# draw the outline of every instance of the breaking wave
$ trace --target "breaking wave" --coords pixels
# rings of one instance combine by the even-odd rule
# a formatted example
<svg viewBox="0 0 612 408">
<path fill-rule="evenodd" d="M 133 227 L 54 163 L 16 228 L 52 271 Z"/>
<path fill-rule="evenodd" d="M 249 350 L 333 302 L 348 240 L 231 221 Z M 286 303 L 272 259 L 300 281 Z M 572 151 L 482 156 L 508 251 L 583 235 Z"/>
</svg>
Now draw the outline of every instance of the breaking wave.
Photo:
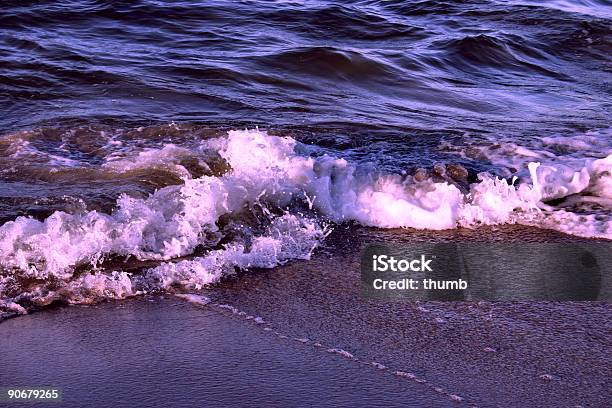
<svg viewBox="0 0 612 408">
<path fill-rule="evenodd" d="M 145 197 L 121 196 L 110 213 L 83 209 L 72 212 L 57 211 L 42 220 L 21 216 L 0 226 L 0 300 L 5 311 L 18 311 L 59 301 L 85 303 L 105 298 L 118 298 L 174 288 L 197 289 L 216 282 L 238 269 L 270 268 L 294 259 L 308 259 L 314 248 L 324 240 L 332 225 L 348 221 L 381 228 L 451 229 L 461 227 L 474 228 L 480 225 L 520 224 L 555 230 L 580 236 L 612 239 L 612 222 L 609 210 L 612 205 L 612 157 L 577 159 L 562 165 L 553 160 L 526 163 L 526 173 L 519 183 L 516 175 L 509 180 L 480 172 L 477 182 L 467 184 L 465 170 L 458 166 L 438 166 L 432 170 L 420 169 L 412 174 L 392 174 L 328 154 L 308 155 L 309 147 L 289 137 L 272 136 L 260 130 L 229 131 L 228 136 L 205 139 L 197 149 L 202 175 L 195 177 L 178 163 L 189 151 L 173 145 L 147 150 L 130 158 L 116 159 L 102 163 L 101 168 L 116 174 L 166 164 L 183 179 L 179 184 L 162 187 Z M 558 202 L 571 198 L 573 202 L 595 202 L 607 211 L 581 212 L 559 206 Z M 113 259 L 132 259 L 140 265 L 138 273 L 131 272 Z M 544 143 L 571 149 L 575 142 L 563 139 L 545 139 Z"/>
</svg>

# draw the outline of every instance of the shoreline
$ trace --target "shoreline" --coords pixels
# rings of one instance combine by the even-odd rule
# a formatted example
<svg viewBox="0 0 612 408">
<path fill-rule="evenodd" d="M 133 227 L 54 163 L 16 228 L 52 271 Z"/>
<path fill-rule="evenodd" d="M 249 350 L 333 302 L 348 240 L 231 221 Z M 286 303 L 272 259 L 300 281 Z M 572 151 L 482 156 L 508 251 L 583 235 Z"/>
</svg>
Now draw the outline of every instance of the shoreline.
<svg viewBox="0 0 612 408">
<path fill-rule="evenodd" d="M 433 301 L 407 302 L 362 298 L 359 283 L 359 247 L 367 241 L 385 239 L 398 243 L 426 239 L 478 241 L 482 235 L 478 233 L 443 234 L 428 232 L 409 234 L 385 230 L 375 237 L 367 227 L 345 231 L 353 240 L 347 241 L 341 231 L 330 237 L 330 242 L 318 250 L 310 261 L 301 261 L 270 269 L 258 269 L 232 276 L 193 296 L 191 302 L 175 299 L 158 301 L 158 297 L 145 297 L 84 307 L 54 308 L 0 323 L 0 329 L 21 342 L 34 329 L 60 330 L 67 324 L 87 347 L 95 345 L 105 351 L 129 341 L 135 329 L 123 327 L 117 335 L 122 339 L 90 337 L 93 332 L 120 323 L 114 309 L 135 309 L 128 316 L 139 329 L 138 340 L 153 336 L 158 325 L 171 334 L 179 325 L 193 348 L 199 332 L 210 329 L 223 331 L 227 342 L 258 342 L 264 349 L 275 348 L 273 354 L 288 364 L 295 361 L 284 353 L 296 346 L 322 344 L 316 353 L 322 360 L 317 363 L 314 388 L 292 383 L 296 394 L 317 394 L 327 369 L 336 374 L 350 366 L 360 376 L 383 387 L 399 379 L 411 384 L 400 398 L 387 400 L 387 407 L 405 400 L 405 394 L 427 399 L 426 406 L 452 406 L 459 404 L 466 406 L 604 406 L 609 396 L 607 389 L 612 342 L 608 334 L 612 329 L 612 310 L 607 302 L 537 302 L 533 301 L 499 302 L 482 301 L 440 302 Z M 553 242 L 575 241 L 576 237 L 547 233 L 522 227 L 486 231 L 490 238 L 511 241 L 521 235 L 523 239 Z M 140 305 L 149 303 L 159 308 L 160 317 L 139 313 Z M 165 350 L 169 339 L 158 339 L 147 346 L 149 351 Z M 342 398 L 348 391 L 340 387 L 329 392 L 330 398 Z M 64 344 L 67 361 L 79 357 L 69 344 Z M 175 308 L 189 312 L 169 318 L 162 316 Z M 224 364 L 233 365 L 240 362 L 231 354 L 225 354 Z M 82 310 L 88 315 L 73 323 L 70 315 Z M 5 335 L 3 350 L 10 355 L 18 343 L 7 344 Z M 386 380 L 379 380 L 377 364 L 386 368 Z M 218 315 L 211 324 L 197 313 Z M 185 364 L 196 364 L 190 356 L 196 349 L 188 349 Z M 326 366 L 331 360 L 341 363 L 342 368 Z M 54 328 L 56 319 L 64 314 L 67 318 Z M 246 366 L 260 368 L 261 362 L 251 361 Z M 41 348 L 46 338 L 42 336 L 34 342 Z M 229 386 L 231 379 L 221 379 L 221 387 Z M 263 393 L 260 398 L 274 398 L 272 394 Z M 284 374 L 273 377 L 282 383 Z M 106 358 L 102 350 L 100 362 Z M 127 378 L 121 385 L 129 386 Z M 207 297 L 211 301 L 197 301 Z"/>
<path fill-rule="evenodd" d="M 284 406 L 441 407 L 453 406 L 452 400 L 422 385 L 372 366 L 367 367 L 343 355 L 292 339 L 282 339 L 274 333 L 262 330 L 256 322 L 245 323 L 224 310 L 201 309 L 175 298 L 150 298 L 131 301 L 106 303 L 94 306 L 55 309 L 2 323 L 3 337 L 0 341 L 3 351 L 0 361 L 12 378 L 5 385 L 15 387 L 30 387 L 42 384 L 63 389 L 61 406 L 72 407 L 102 405 L 106 406 L 155 407 L 160 406 L 189 407 L 199 404 L 212 407 L 232 406 L 238 400 L 242 406 Z M 48 406 L 47 403 L 28 403 L 28 406 Z"/>
</svg>

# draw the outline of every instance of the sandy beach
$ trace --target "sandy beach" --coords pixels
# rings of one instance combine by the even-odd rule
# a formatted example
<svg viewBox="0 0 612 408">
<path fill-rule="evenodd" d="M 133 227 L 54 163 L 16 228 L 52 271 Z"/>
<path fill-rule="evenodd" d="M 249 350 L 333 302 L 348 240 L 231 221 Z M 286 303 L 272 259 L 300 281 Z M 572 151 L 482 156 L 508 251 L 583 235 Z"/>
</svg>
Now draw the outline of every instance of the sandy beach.
<svg viewBox="0 0 612 408">
<path fill-rule="evenodd" d="M 64 389 L 61 407 L 103 406 L 126 407 L 189 407 L 198 406 L 215 407 L 238 406 L 252 407 L 269 406 L 277 407 L 298 406 L 420 406 L 443 407 L 452 405 L 447 399 L 417 384 L 350 361 L 340 355 L 332 355 L 318 348 L 289 339 L 282 339 L 254 324 L 214 310 L 201 309 L 179 300 L 156 298 L 105 304 L 91 307 L 79 307 L 51 310 L 2 323 L 2 374 L 10 374 L 11 379 L 6 382 L 15 386 L 46 384 Z M 49 403 L 32 406 L 55 406 Z"/>
<path fill-rule="evenodd" d="M 358 239 L 343 246 L 341 233 L 330 238 L 338 244 L 333 251 L 320 250 L 310 262 L 298 262 L 268 270 L 256 270 L 227 279 L 189 300 L 170 295 L 104 303 L 98 305 L 53 308 L 0 323 L 2 355 L 0 362 L 13 385 L 45 384 L 64 388 L 63 406 L 83 406 L 98 401 L 108 406 L 192 406 L 195 400 L 206 406 L 226 406 L 239 399 L 241 406 L 405 406 L 552 407 L 565 406 L 604 407 L 609 398 L 611 308 L 603 302 L 406 302 L 363 299 L 359 288 Z M 532 229 L 507 227 L 488 233 L 500 239 L 519 236 L 530 240 L 575 241 L 572 237 Z M 387 231 L 387 238 L 398 241 L 431 239 L 430 233 Z M 350 230 L 352 237 L 371 237 L 369 229 Z M 479 238 L 473 232 L 459 231 L 464 240 Z"/>
</svg>

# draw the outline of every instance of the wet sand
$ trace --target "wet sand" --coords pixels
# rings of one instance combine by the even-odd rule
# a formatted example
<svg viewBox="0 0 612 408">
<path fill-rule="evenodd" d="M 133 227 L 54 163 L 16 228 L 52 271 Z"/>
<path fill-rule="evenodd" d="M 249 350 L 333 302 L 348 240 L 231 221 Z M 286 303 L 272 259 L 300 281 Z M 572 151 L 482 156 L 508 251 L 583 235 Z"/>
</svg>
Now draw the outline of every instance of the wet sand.
<svg viewBox="0 0 612 408">
<path fill-rule="evenodd" d="M 251 407 L 324 406 L 374 406 L 445 407 L 451 404 L 446 398 L 421 386 L 372 367 L 365 367 L 338 355 L 332 355 L 314 346 L 289 339 L 281 340 L 272 332 L 265 331 L 256 323 L 243 321 L 210 308 L 201 309 L 178 299 L 154 299 L 101 304 L 97 306 L 61 308 L 5 321 L 0 327 L 2 332 L 0 362 L 2 373 L 1 384 L 9 386 L 46 386 L 63 388 L 62 403 L 24 404 L 28 406 L 52 406 L 75 407 L 95 406 L 118 407 L 216 407 L 239 406 Z"/>
<path fill-rule="evenodd" d="M 321 253 L 309 262 L 297 263 L 274 270 L 251 273 L 227 282 L 211 294 L 214 300 L 229 303 L 250 314 L 257 314 L 273 322 L 290 336 L 302 336 L 333 344 L 362 358 L 414 373 L 436 388 L 461 396 L 468 405 L 516 407 L 535 406 L 544 407 L 607 406 L 612 397 L 612 309 L 607 302 L 408 302 L 364 299 L 359 286 L 359 248 L 376 238 L 396 243 L 432 240 L 432 232 L 415 232 L 407 234 L 396 231 L 383 231 L 384 237 L 367 229 L 358 229 L 361 233 L 351 230 L 347 240 L 340 232 L 332 238 L 333 251 Z M 464 242 L 483 240 L 509 242 L 514 241 L 575 242 L 576 238 L 561 234 L 524 227 L 506 227 L 476 231 L 458 230 L 436 234 L 435 241 L 453 240 Z"/>
<path fill-rule="evenodd" d="M 404 302 L 364 299 L 360 293 L 359 250 L 365 243 L 383 239 L 392 242 L 436 240 L 478 240 L 485 236 L 491 240 L 576 241 L 573 237 L 521 227 L 438 233 L 353 229 L 336 231 L 310 262 L 295 262 L 272 270 L 256 270 L 234 276 L 202 293 L 212 300 L 204 306 L 173 297 L 136 299 L 93 306 L 51 309 L 0 323 L 2 385 L 48 385 L 64 387 L 64 406 L 192 406 L 194 401 L 201 406 L 405 406 L 604 407 L 609 403 L 612 373 L 612 308 L 604 302 Z"/>
</svg>

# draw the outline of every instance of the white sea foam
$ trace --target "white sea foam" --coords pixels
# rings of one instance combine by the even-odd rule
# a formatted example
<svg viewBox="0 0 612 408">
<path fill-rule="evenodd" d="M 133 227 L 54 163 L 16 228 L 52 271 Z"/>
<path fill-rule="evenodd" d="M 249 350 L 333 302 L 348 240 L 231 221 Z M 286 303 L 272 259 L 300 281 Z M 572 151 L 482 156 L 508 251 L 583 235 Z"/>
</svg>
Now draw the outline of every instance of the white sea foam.
<svg viewBox="0 0 612 408">
<path fill-rule="evenodd" d="M 198 289 L 240 269 L 255 267 L 269 268 L 293 259 L 308 259 L 314 247 L 327 235 L 323 222 L 353 220 L 365 225 L 387 228 L 402 227 L 437 230 L 491 224 L 516 223 L 554 229 L 576 235 L 612 239 L 612 224 L 609 214 L 578 214 L 546 204 L 548 200 L 577 195 L 609 207 L 612 196 L 612 154 L 600 159 L 590 158 L 561 163 L 551 160 L 546 154 L 523 152 L 522 156 L 540 160 L 529 164 L 528 182 L 517 184 L 482 173 L 466 195 L 453 184 L 383 173 L 331 156 L 312 157 L 298 153 L 306 149 L 292 138 L 271 136 L 261 131 L 230 131 L 228 137 L 208 140 L 200 147 L 202 158 L 209 154 L 225 159 L 229 170 L 222 175 L 193 178 L 184 172 L 184 184 L 162 188 L 144 199 L 122 196 L 111 215 L 94 211 L 70 214 L 58 211 L 43 221 L 21 217 L 0 227 L 0 290 L 0 299 L 7 298 L 16 276 L 43 281 L 53 279 L 60 288 L 50 289 L 42 285 L 27 288 L 43 303 L 61 296 L 77 303 L 104 297 L 120 298 L 145 291 L 178 287 Z M 108 256 L 131 256 L 141 260 L 153 260 L 163 262 L 134 278 L 120 271 L 110 275 L 97 272 L 74 275 L 77 266 L 95 266 Z M 174 167 L 188 151 L 169 144 L 158 151 L 146 151 L 130 161 L 126 159 L 105 164 L 120 172 L 161 162 Z M 245 211 L 259 209 L 259 226 L 245 222 Z M 204 249 L 204 254 L 190 259 L 174 260 L 193 253 L 198 247 Z M 320 219 L 304 216 L 299 209 L 316 211 Z M 231 237 L 222 247 L 211 250 L 224 237 Z"/>
<path fill-rule="evenodd" d="M 243 244 L 236 243 L 228 245 L 222 250 L 211 251 L 205 256 L 177 262 L 166 262 L 157 267 L 147 270 L 143 278 L 150 289 L 167 289 L 172 286 L 194 289 L 199 289 L 208 284 L 218 281 L 222 276 L 233 273 L 234 268 L 270 268 L 293 259 L 309 259 L 311 253 L 317 244 L 324 236 L 325 232 L 317 224 L 290 214 L 286 214 L 274 220 L 268 228 L 267 234 L 254 238 L 252 244 L 248 250 Z"/>
</svg>

